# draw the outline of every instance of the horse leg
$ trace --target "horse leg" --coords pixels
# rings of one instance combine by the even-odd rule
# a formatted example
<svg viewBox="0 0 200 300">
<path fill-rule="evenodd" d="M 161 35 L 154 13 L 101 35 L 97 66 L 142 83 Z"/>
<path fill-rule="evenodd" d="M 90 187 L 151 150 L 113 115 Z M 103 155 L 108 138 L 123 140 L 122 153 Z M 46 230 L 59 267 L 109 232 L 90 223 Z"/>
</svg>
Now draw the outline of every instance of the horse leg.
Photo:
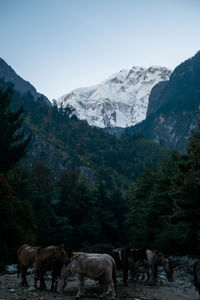
<svg viewBox="0 0 200 300">
<path fill-rule="evenodd" d="M 28 286 L 27 279 L 26 278 L 26 274 L 28 267 L 22 266 L 21 269 L 22 283 L 22 285 L 27 286 Z"/>
<path fill-rule="evenodd" d="M 22 264 L 21 267 L 21 285 L 24 286 L 25 285 L 24 272 L 24 268 Z"/>
<path fill-rule="evenodd" d="M 67 283 L 66 280 L 65 278 L 62 286 L 62 292 L 63 292 L 65 288 Z M 58 285 L 58 282 L 57 283 Z"/>
<path fill-rule="evenodd" d="M 76 298 L 80 298 L 81 282 L 81 275 L 77 274 L 76 277 L 77 275 L 78 283 L 78 289 L 77 293 Z"/>
<path fill-rule="evenodd" d="M 34 281 L 34 287 L 37 288 L 37 281 L 41 279 L 40 278 L 38 270 L 36 268 L 35 272 Z"/>
<path fill-rule="evenodd" d="M 80 297 L 84 296 L 84 276 L 79 274 L 78 274 L 77 278 L 78 276 L 78 283 L 79 281 L 78 286 L 78 290 L 76 298 L 80 298 Z"/>
<path fill-rule="evenodd" d="M 34 287 L 37 288 L 37 281 L 38 279 L 35 274 L 34 279 Z"/>
<path fill-rule="evenodd" d="M 17 277 L 19 278 L 22 271 L 21 270 L 21 264 L 18 264 L 17 273 Z"/>
<path fill-rule="evenodd" d="M 127 265 L 123 263 L 123 280 L 124 286 L 127 286 L 128 274 L 128 266 Z"/>
<path fill-rule="evenodd" d="M 40 280 L 40 289 L 42 290 L 46 290 L 47 289 L 46 286 L 44 278 L 44 276 L 42 276 Z"/>
<path fill-rule="evenodd" d="M 21 285 L 25 284 L 23 282 L 22 268 L 22 265 L 20 264 L 18 264 L 17 276 L 19 279 L 21 273 Z"/>
<path fill-rule="evenodd" d="M 111 287 L 111 291 L 112 289 L 111 296 L 112 294 L 111 299 L 114 300 L 116 298 L 115 287 L 114 283 L 112 279 L 109 280 L 109 284 Z"/>
<path fill-rule="evenodd" d="M 135 264 L 131 262 L 130 265 L 130 273 L 133 281 L 134 280 L 138 280 L 137 270 Z"/>
<path fill-rule="evenodd" d="M 47 289 L 46 286 L 45 282 L 44 277 L 45 274 L 40 274 L 40 290 L 46 290 Z"/>
<path fill-rule="evenodd" d="M 155 280 L 156 282 L 157 278 L 157 265 L 153 263 L 150 267 L 150 273 L 149 280 L 149 284 L 153 284 Z"/>
<path fill-rule="evenodd" d="M 153 281 L 153 274 L 154 276 L 153 272 L 154 273 L 152 269 L 150 269 L 149 276 L 148 283 L 151 285 Z"/>
<path fill-rule="evenodd" d="M 166 274 L 168 281 L 173 281 L 173 271 L 171 271 L 171 269 L 165 265 L 164 266 L 164 270 Z"/>
<path fill-rule="evenodd" d="M 58 282 L 57 278 L 55 281 L 55 286 L 54 291 L 57 292 Z"/>
<path fill-rule="evenodd" d="M 150 273 L 148 269 L 147 269 L 146 273 L 147 277 L 146 282 L 148 283 L 150 279 Z"/>
<path fill-rule="evenodd" d="M 105 279 L 106 278 L 102 278 L 102 282 L 103 292 L 101 296 L 99 297 L 102 298 L 106 298 L 106 293 L 108 289 L 109 286 Z"/>
<path fill-rule="evenodd" d="M 54 271 L 53 273 L 52 271 L 52 280 L 51 287 L 51 291 L 54 291 L 55 275 Z"/>
<path fill-rule="evenodd" d="M 26 267 L 25 272 L 25 284 L 28 288 L 29 285 L 28 284 L 26 274 L 27 276 L 27 271 L 28 267 Z"/>
<path fill-rule="evenodd" d="M 58 273 L 54 271 L 52 273 L 52 277 L 51 290 L 56 292 L 57 291 L 58 279 L 57 281 L 58 276 L 57 275 Z"/>
<path fill-rule="evenodd" d="M 154 264 L 153 271 L 153 280 L 156 281 L 157 281 L 158 268 L 157 264 Z"/>
</svg>

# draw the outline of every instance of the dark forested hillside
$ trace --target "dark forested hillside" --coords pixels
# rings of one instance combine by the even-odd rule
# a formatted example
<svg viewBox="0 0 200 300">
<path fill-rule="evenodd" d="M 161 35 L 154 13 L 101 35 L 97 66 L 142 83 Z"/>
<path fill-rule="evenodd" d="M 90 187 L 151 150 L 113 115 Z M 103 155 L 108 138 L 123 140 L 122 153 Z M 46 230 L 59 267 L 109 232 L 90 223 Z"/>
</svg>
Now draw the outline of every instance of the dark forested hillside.
<svg viewBox="0 0 200 300">
<path fill-rule="evenodd" d="M 185 154 L 174 152 L 171 157 L 164 161 L 156 171 L 152 166 L 149 166 L 128 193 L 129 203 L 129 211 L 126 220 L 129 230 L 129 240 L 137 247 L 149 247 L 153 249 L 157 247 L 169 253 L 189 253 L 198 254 L 200 250 L 200 224 L 199 219 L 200 211 L 199 207 L 200 179 L 200 124 L 199 122 L 198 131 L 193 134 L 187 146 L 187 153 Z"/>
<path fill-rule="evenodd" d="M 200 51 L 195 56 L 182 63 L 175 69 L 171 76 L 169 81 L 161 84 L 160 83 L 153 88 L 149 100 L 149 106 L 146 120 L 145 120 L 129 130 L 135 133 L 141 132 L 148 138 L 157 141 L 162 141 L 167 146 L 183 151 L 186 149 L 186 145 L 191 134 L 192 129 L 196 128 L 198 118 L 196 111 L 200 105 Z"/>
<path fill-rule="evenodd" d="M 25 132 L 32 135 L 32 139 L 25 158 L 26 166 L 33 167 L 34 163 L 41 160 L 50 169 L 53 176 L 58 176 L 60 172 L 66 169 L 76 169 L 76 171 L 92 182 L 96 179 L 106 178 L 106 183 L 108 187 L 127 185 L 131 180 L 135 180 L 143 171 L 146 165 L 150 162 L 155 166 L 170 152 L 160 145 L 144 139 L 143 136 L 131 135 L 126 132 L 122 135 L 120 139 L 106 133 L 100 129 L 94 127 L 90 127 L 85 121 L 78 120 L 75 116 L 70 117 L 72 112 L 69 108 L 58 108 L 55 102 L 51 107 L 40 98 L 35 102 L 30 92 L 21 96 L 18 92 L 14 92 L 13 99 L 12 108 L 17 109 L 22 103 L 24 108 L 24 118 L 25 116 L 24 128 Z M 1 86 L 10 86 L 1 81 Z"/>
<path fill-rule="evenodd" d="M 30 100 L 25 105 L 26 125 L 31 131 L 33 135 L 32 142 L 29 149 L 28 156 L 28 163 L 33 162 L 39 159 L 43 161 L 52 170 L 52 174 L 56 176 L 64 169 L 75 169 L 85 177 L 90 176 L 92 181 L 97 178 L 105 180 L 108 187 L 120 186 L 127 183 L 131 180 L 135 180 L 143 171 L 146 165 L 150 162 L 155 166 L 170 152 L 162 146 L 153 142 L 146 140 L 141 136 L 131 135 L 125 132 L 119 139 L 106 133 L 99 129 L 90 127 L 86 122 L 78 120 L 75 116 L 70 118 L 71 111 L 67 109 L 58 108 L 54 102 L 53 108 L 49 108 L 45 111 L 41 107 L 37 107 L 30 109 Z"/>
<path fill-rule="evenodd" d="M 36 102 L 30 92 L 23 95 L 13 90 L 9 95 L 11 103 L 10 112 L 21 110 L 23 104 L 24 123 L 20 123 L 25 140 L 31 135 L 31 140 L 23 153 L 23 158 L 17 165 L 15 161 L 8 161 L 9 167 L 5 170 L 1 168 L 0 180 L 1 210 L 2 239 L 0 245 L 3 263 L 7 262 L 14 258 L 18 246 L 23 242 L 44 245 L 63 242 L 77 249 L 85 247 L 94 243 L 111 243 L 115 245 L 121 245 L 127 243 L 126 236 L 126 230 L 124 226 L 124 218 L 127 212 L 127 201 L 124 193 L 129 186 L 143 171 L 150 161 L 156 168 L 163 158 L 169 155 L 169 151 L 160 145 L 144 139 L 142 136 L 134 136 L 126 133 L 119 139 L 106 133 L 99 129 L 90 127 L 87 123 L 72 116 L 69 108 L 58 108 L 55 102 L 51 107 L 40 97 Z M 10 84 L 0 80 L 0 88 L 4 96 Z M 1 161 L 3 166 L 7 152 L 1 143 Z M 12 231 L 15 227 L 15 239 L 12 238 Z M 2 118 L 7 119 L 8 115 L 3 113 Z M 10 131 L 9 123 L 4 123 L 8 125 L 6 130 Z M 3 122 L 0 126 L 3 133 Z"/>
</svg>

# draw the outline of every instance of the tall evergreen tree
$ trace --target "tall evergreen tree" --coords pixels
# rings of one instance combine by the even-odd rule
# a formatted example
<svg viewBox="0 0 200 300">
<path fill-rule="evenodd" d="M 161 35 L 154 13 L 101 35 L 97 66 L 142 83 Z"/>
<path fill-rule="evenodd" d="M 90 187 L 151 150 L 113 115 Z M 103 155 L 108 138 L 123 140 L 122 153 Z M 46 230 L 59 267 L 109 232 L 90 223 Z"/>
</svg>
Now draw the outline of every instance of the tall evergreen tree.
<svg viewBox="0 0 200 300">
<path fill-rule="evenodd" d="M 23 106 L 16 111 L 11 111 L 10 106 L 12 99 L 13 91 L 10 87 L 6 90 L 0 89 L 0 173 L 7 173 L 10 169 L 12 167 L 24 156 L 27 146 L 30 140 L 30 137 L 25 137 L 21 129 L 23 120 Z"/>
<path fill-rule="evenodd" d="M 132 187 L 128 193 L 129 207 L 129 212 L 127 216 L 126 222 L 125 222 L 129 229 L 129 237 L 130 241 L 134 247 L 148 247 L 148 230 L 150 225 L 147 221 L 148 210 L 148 206 L 150 194 L 153 189 L 156 178 L 156 174 L 154 169 L 151 163 L 145 170 L 138 180 L 136 184 Z"/>
</svg>

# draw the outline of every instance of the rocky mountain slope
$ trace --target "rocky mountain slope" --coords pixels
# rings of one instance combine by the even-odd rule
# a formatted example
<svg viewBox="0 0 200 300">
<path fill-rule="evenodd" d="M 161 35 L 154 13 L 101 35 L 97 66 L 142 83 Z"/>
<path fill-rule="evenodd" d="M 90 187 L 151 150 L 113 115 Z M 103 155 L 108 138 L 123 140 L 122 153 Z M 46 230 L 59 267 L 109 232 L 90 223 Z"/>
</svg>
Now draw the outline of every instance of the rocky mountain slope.
<svg viewBox="0 0 200 300">
<path fill-rule="evenodd" d="M 133 66 L 131 70 L 122 70 L 99 84 L 91 87 L 75 89 L 71 92 L 64 95 L 57 100 L 59 105 L 72 107 L 74 109 L 74 113 L 80 120 L 87 120 L 89 125 L 95 126 L 103 128 L 108 127 L 121 127 L 123 128 L 134 125 L 145 119 L 148 106 L 148 100 L 150 92 L 153 86 L 159 82 L 168 80 L 171 73 L 171 71 L 164 67 L 158 67 L 152 66 L 147 69 Z"/>
<path fill-rule="evenodd" d="M 129 180 L 135 180 L 143 171 L 146 165 L 151 161 L 155 165 L 170 153 L 168 150 L 152 142 L 136 137 L 134 138 L 130 135 L 120 139 L 117 139 L 99 128 L 90 126 L 84 121 L 80 120 L 74 116 L 70 117 L 72 112 L 66 108 L 58 108 L 56 104 L 50 105 L 48 102 L 41 99 L 36 100 L 31 93 L 20 93 L 16 90 L 13 95 L 12 104 L 12 109 L 16 109 L 23 104 L 24 108 L 24 128 L 26 135 L 31 134 L 32 136 L 25 159 L 25 163 L 28 168 L 31 168 L 39 161 L 43 162 L 50 170 L 54 178 L 58 178 L 59 174 L 64 170 L 74 169 L 80 176 L 86 178 L 91 184 L 98 177 L 106 176 L 106 184 L 109 186 L 117 186 L 126 185 Z M 11 84 L 0 79 L 0 88 L 6 89 Z"/>
<path fill-rule="evenodd" d="M 35 100 L 42 97 L 46 103 L 51 104 L 47 97 L 42 94 L 38 93 L 34 86 L 32 85 L 27 81 L 22 78 L 13 70 L 11 66 L 9 66 L 1 57 L 0 60 L 0 79 L 2 79 L 6 82 L 11 82 L 14 86 L 15 90 L 21 93 L 22 95 L 30 91 Z"/>
<path fill-rule="evenodd" d="M 165 145 L 175 148 L 181 151 L 184 151 L 192 130 L 197 128 L 197 123 L 199 119 L 197 112 L 200 108 L 200 50 L 196 55 L 177 66 L 171 76 L 169 81 L 158 83 L 152 90 L 149 99 L 149 106 L 147 112 L 147 118 L 142 122 L 131 128 L 130 131 L 137 133 L 139 132 L 144 134 L 148 138 L 157 141 L 163 141 Z"/>
</svg>

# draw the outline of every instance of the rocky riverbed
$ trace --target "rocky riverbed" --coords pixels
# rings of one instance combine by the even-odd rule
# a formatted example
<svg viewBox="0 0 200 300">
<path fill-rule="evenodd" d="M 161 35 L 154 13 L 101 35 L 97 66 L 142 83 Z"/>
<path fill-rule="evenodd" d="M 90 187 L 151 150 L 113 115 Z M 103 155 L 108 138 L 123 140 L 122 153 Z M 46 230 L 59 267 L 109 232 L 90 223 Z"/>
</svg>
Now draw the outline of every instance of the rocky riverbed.
<svg viewBox="0 0 200 300">
<path fill-rule="evenodd" d="M 193 283 L 192 266 L 195 259 L 187 257 L 181 258 L 176 258 L 175 265 L 174 279 L 172 282 L 168 282 L 162 268 L 159 270 L 158 281 L 154 286 L 147 285 L 145 281 L 141 279 L 134 283 L 130 278 L 128 283 L 128 287 L 123 287 L 121 273 L 118 272 L 117 284 L 118 282 L 117 295 L 116 300 L 166 300 L 200 300 L 198 293 L 195 290 Z M 74 300 L 76 295 L 76 287 L 77 283 L 75 278 L 71 278 L 67 285 L 63 294 L 61 295 L 50 291 L 50 285 L 51 283 L 50 276 L 47 276 L 46 281 L 48 289 L 47 291 L 41 291 L 33 288 L 33 282 L 34 274 L 30 274 L 27 276 L 30 288 L 24 288 L 20 286 L 20 279 L 11 267 L 11 272 L 8 272 L 0 276 L 0 300 L 10 299 L 11 300 L 15 299 L 20 300 L 30 299 L 31 300 L 51 300 L 55 299 L 60 300 Z M 94 300 L 99 298 L 101 291 L 100 287 L 94 280 L 86 279 L 86 293 L 85 300 Z"/>
</svg>

